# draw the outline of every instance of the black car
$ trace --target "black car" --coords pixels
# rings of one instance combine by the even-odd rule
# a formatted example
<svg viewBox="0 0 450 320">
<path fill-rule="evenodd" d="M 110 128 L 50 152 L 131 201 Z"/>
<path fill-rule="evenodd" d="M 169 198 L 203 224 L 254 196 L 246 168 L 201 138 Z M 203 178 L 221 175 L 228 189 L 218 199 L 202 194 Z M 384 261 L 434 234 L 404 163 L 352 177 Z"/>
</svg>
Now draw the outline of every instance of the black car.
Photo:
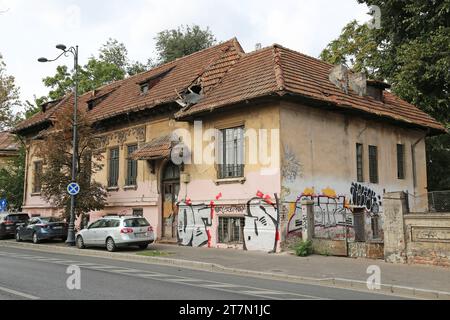
<svg viewBox="0 0 450 320">
<path fill-rule="evenodd" d="M 50 240 L 59 239 L 66 242 L 68 231 L 68 224 L 58 218 L 54 217 L 39 217 L 30 219 L 26 225 L 20 226 L 17 228 L 15 236 L 17 242 L 29 240 L 36 244 L 43 240 Z"/>
<path fill-rule="evenodd" d="M 9 237 L 14 237 L 17 227 L 21 225 L 25 225 L 28 221 L 29 219 L 29 215 L 25 213 L 10 213 L 6 212 L 4 213 L 0 213 L 0 239 L 3 239 Z"/>
</svg>

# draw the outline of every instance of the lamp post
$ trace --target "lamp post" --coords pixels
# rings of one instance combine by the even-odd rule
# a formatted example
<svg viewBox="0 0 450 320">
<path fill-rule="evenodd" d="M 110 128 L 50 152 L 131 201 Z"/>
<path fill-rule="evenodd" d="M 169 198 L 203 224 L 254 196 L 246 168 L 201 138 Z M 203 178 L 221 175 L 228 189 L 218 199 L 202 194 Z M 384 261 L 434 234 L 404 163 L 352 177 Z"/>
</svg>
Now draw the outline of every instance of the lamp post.
<svg viewBox="0 0 450 320">
<path fill-rule="evenodd" d="M 71 53 L 74 58 L 75 81 L 74 90 L 74 100 L 73 123 L 73 140 L 72 144 L 73 148 L 72 167 L 72 182 L 76 182 L 77 168 L 78 143 L 77 130 L 78 123 L 77 122 L 78 96 L 78 46 L 68 48 L 62 44 L 58 44 L 56 48 L 63 51 L 59 56 L 54 59 L 50 60 L 46 58 L 39 58 L 38 61 L 43 63 L 57 61 L 62 55 L 67 56 Z M 70 220 L 69 224 L 68 235 L 66 243 L 69 246 L 75 246 L 75 215 L 76 199 L 76 195 L 71 195 Z"/>
</svg>

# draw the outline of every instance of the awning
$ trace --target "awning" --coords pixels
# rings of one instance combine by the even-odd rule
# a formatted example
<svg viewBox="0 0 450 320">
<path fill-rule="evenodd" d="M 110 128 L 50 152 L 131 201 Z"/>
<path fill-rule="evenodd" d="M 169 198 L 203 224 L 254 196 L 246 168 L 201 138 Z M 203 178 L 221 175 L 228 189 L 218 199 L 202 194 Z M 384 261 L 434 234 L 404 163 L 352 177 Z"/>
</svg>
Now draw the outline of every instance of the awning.
<svg viewBox="0 0 450 320">
<path fill-rule="evenodd" d="M 133 153 L 130 157 L 133 160 L 147 160 L 168 159 L 170 158 L 172 149 L 179 141 L 179 140 L 171 134 L 169 135 L 163 136 L 155 139 L 148 143 L 143 144 L 140 148 Z"/>
</svg>

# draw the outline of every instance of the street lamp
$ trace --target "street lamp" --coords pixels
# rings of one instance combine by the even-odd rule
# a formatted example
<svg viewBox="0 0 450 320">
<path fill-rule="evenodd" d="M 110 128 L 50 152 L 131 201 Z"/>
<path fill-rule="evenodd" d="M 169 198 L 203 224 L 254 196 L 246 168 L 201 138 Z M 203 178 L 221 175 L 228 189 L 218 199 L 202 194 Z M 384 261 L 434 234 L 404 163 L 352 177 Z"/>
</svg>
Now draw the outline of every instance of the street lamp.
<svg viewBox="0 0 450 320">
<path fill-rule="evenodd" d="M 78 46 L 68 48 L 62 44 L 58 44 L 56 48 L 63 51 L 59 56 L 54 59 L 50 60 L 46 58 L 39 58 L 38 61 L 42 63 L 51 62 L 58 60 L 62 56 L 68 56 L 70 52 L 74 57 L 75 82 L 74 91 L 74 102 L 73 125 L 73 145 L 72 172 L 72 182 L 76 182 L 77 166 L 78 143 L 77 132 L 77 120 L 78 98 Z M 70 220 L 69 224 L 68 235 L 66 243 L 69 246 L 75 246 L 76 243 L 75 238 L 75 217 L 76 195 L 71 194 Z"/>
</svg>

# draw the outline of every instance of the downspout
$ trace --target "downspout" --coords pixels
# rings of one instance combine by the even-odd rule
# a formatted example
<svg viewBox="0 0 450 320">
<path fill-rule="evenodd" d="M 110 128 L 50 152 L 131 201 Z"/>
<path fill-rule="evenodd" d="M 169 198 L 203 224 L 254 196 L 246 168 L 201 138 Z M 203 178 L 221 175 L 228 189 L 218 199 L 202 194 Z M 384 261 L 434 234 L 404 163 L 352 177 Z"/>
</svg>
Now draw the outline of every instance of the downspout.
<svg viewBox="0 0 450 320">
<path fill-rule="evenodd" d="M 28 146 L 23 142 L 22 142 L 24 145 L 26 153 L 25 157 L 24 172 L 24 181 L 23 194 L 23 198 L 22 209 L 25 204 L 26 204 L 28 181 L 28 174 L 29 156 L 29 151 L 30 147 Z"/>
<path fill-rule="evenodd" d="M 411 146 L 412 160 L 413 180 L 414 196 L 416 196 L 417 179 L 416 164 L 416 160 L 415 153 L 417 145 L 428 136 L 429 132 L 429 129 L 428 129 L 426 134 L 418 140 Z"/>
</svg>

